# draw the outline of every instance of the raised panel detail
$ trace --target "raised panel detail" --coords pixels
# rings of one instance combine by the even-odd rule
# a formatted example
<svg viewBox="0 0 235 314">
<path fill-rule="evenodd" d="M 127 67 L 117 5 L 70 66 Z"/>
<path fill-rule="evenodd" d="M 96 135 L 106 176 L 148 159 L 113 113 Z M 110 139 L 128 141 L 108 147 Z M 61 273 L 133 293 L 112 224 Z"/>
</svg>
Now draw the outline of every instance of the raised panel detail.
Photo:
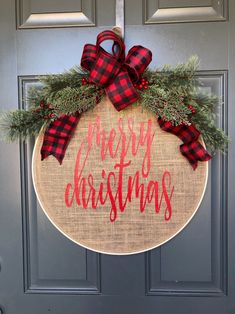
<svg viewBox="0 0 235 314">
<path fill-rule="evenodd" d="M 31 173 L 31 164 L 34 141 L 33 139 L 21 144 L 21 178 L 22 200 L 23 232 L 24 270 L 24 284 L 26 293 L 58 293 L 89 294 L 96 294 L 100 293 L 100 255 L 84 249 L 71 241 L 64 236 L 52 225 L 44 214 L 37 201 L 32 182 Z M 19 90 L 20 108 L 27 108 L 28 104 L 27 100 L 30 96 L 29 92 L 32 88 L 37 90 L 42 86 L 38 79 L 32 76 L 26 77 L 19 77 Z"/>
<path fill-rule="evenodd" d="M 227 294 L 227 186 L 227 158 L 221 154 L 217 154 L 210 163 L 209 175 L 207 189 L 202 203 L 195 217 L 185 229 L 176 237 L 163 246 L 146 254 L 146 293 L 149 295 L 188 295 L 215 296 Z M 218 96 L 221 102 L 217 107 L 217 126 L 227 131 L 227 75 L 226 71 L 201 71 L 197 74 L 202 84 L 201 91 L 207 93 L 212 92 Z"/>
<path fill-rule="evenodd" d="M 95 26 L 95 0 L 61 0 L 57 1 L 53 0 L 45 0 L 41 1 L 33 0 L 16 0 L 17 4 L 17 25 L 19 29 L 38 28 L 45 28 L 66 27 Z"/>
<path fill-rule="evenodd" d="M 144 0 L 144 24 L 167 23 L 187 22 L 210 21 L 223 21 L 227 19 L 227 0 L 176 0 L 178 1 L 170 0 Z"/>
</svg>

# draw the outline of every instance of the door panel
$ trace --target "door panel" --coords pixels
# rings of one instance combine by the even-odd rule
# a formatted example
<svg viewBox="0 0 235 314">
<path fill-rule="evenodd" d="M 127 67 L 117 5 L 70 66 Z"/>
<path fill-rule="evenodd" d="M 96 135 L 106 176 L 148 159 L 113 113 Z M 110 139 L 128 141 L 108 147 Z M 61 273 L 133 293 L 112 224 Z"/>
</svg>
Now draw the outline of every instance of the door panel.
<svg viewBox="0 0 235 314">
<path fill-rule="evenodd" d="M 204 0 L 195 0 L 191 1 L 183 0 L 161 0 L 157 1 L 151 0 L 144 0 L 144 20 L 145 24 L 166 23 L 190 22 L 209 21 L 222 21 L 227 19 L 227 1 L 225 0 L 221 1 L 213 0 L 208 1 Z"/>
<path fill-rule="evenodd" d="M 235 157 L 234 145 L 230 145 L 228 157 L 217 155 L 210 163 L 209 179 L 205 197 L 196 215 L 187 227 L 176 237 L 159 248 L 146 253 L 129 256 L 113 256 L 98 254 L 84 249 L 73 243 L 62 235 L 50 223 L 40 208 L 35 196 L 31 176 L 31 159 L 34 139 L 26 143 L 16 144 L 0 144 L 0 307 L 3 313 L 41 314 L 51 312 L 58 314 L 67 313 L 157 313 L 230 314 L 235 313 L 235 272 L 234 233 L 235 217 L 233 209 L 234 199 L 233 187 L 235 183 L 235 172 L 232 161 Z M 115 0 L 82 1 L 68 0 L 52 1 L 16 0 L 17 8 L 15 15 L 15 0 L 1 0 L 0 7 L 0 104 L 9 109 L 17 107 L 17 96 L 20 109 L 27 106 L 26 96 L 30 86 L 38 84 L 37 76 L 49 73 L 57 73 L 80 63 L 83 46 L 86 42 L 94 43 L 97 35 L 101 30 L 111 28 L 115 22 Z M 150 48 L 153 52 L 152 68 L 183 62 L 192 54 L 197 54 L 201 61 L 198 75 L 203 84 L 202 91 L 213 92 L 221 98 L 221 104 L 218 108 L 217 125 L 229 131 L 230 137 L 234 137 L 235 129 L 232 119 L 235 115 L 233 88 L 235 84 L 234 40 L 235 28 L 235 1 L 180 0 L 176 1 L 125 0 L 126 30 L 125 38 L 127 49 L 138 43 Z M 79 13 L 72 23 L 67 14 Z M 34 14 L 40 14 L 41 20 L 34 19 Z M 18 30 L 14 23 L 17 16 Z M 49 18 L 55 13 L 54 20 Z M 79 27 L 91 25 L 94 27 Z"/>
<path fill-rule="evenodd" d="M 34 0 L 17 0 L 17 20 L 19 29 L 34 28 L 57 27 L 89 26 L 95 26 L 95 17 L 96 13 L 95 2 L 91 0 L 73 0 L 68 1 L 64 0 L 54 1 L 52 0 L 48 1 L 44 0 L 39 2 Z"/>
</svg>

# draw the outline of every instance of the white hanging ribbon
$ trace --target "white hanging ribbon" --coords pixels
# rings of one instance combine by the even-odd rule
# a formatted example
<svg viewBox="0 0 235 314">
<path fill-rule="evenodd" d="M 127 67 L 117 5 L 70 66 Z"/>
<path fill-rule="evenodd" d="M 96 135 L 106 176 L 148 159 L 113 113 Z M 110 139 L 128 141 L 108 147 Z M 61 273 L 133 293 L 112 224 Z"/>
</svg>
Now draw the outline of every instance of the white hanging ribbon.
<svg viewBox="0 0 235 314">
<path fill-rule="evenodd" d="M 121 37 L 124 38 L 125 22 L 125 18 L 124 5 L 124 1 L 126 0 L 116 0 L 116 27 L 120 28 L 121 33 Z"/>
</svg>

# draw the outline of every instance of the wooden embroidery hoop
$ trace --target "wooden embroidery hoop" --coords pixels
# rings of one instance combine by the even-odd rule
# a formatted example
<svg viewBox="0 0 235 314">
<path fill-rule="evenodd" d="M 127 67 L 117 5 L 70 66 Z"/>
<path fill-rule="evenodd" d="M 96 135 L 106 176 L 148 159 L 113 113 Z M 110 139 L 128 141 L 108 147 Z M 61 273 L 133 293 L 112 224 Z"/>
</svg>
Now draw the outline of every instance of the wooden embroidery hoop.
<svg viewBox="0 0 235 314">
<path fill-rule="evenodd" d="M 177 137 L 161 130 L 158 125 L 154 114 L 142 111 L 141 107 L 137 105 L 130 106 L 122 112 L 117 112 L 107 97 L 97 105 L 94 110 L 83 114 L 80 120 L 74 135 L 67 149 L 63 164 L 59 165 L 57 160 L 52 155 L 42 162 L 40 158 L 40 150 L 44 133 L 40 134 L 35 144 L 32 162 L 33 181 L 38 200 L 45 213 L 54 226 L 67 237 L 76 243 L 86 248 L 102 253 L 120 255 L 140 253 L 157 247 L 168 241 L 179 233 L 191 220 L 197 211 L 204 196 L 208 177 L 208 162 L 200 162 L 197 170 L 193 171 L 187 160 L 179 153 L 179 146 L 181 142 Z M 90 207 L 86 210 L 74 203 L 70 209 L 66 207 L 64 201 L 64 193 L 67 182 L 73 182 L 74 165 L 79 144 L 86 134 L 89 123 L 94 122 L 99 115 L 102 127 L 108 131 L 113 127 L 117 128 L 117 121 L 120 116 L 124 122 L 130 117 L 134 119 L 136 127 L 139 122 L 152 120 L 155 134 L 151 155 L 152 167 L 151 179 L 160 181 L 162 172 L 167 169 L 171 172 L 175 190 L 173 197 L 173 210 L 171 220 L 166 222 L 163 218 L 163 213 L 156 214 L 151 206 L 143 214 L 138 211 L 138 199 L 132 201 L 123 213 L 119 213 L 116 221 L 111 223 L 109 219 L 109 208 L 102 207 L 94 211 Z M 84 178 L 92 171 L 98 183 L 101 169 L 112 171 L 114 161 L 107 160 L 107 164 L 100 163 L 95 148 L 93 154 L 85 171 Z M 132 158 L 133 167 L 128 175 L 139 169 L 143 154 L 136 158 Z"/>
</svg>

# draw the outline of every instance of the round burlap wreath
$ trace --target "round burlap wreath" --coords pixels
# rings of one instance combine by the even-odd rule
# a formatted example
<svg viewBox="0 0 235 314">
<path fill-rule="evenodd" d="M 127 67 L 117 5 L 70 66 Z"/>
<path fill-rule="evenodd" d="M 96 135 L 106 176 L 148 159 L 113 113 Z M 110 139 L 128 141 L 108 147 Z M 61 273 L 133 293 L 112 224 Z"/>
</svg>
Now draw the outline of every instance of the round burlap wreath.
<svg viewBox="0 0 235 314">
<path fill-rule="evenodd" d="M 142 252 L 156 247 L 166 242 L 179 233 L 190 221 L 198 209 L 204 194 L 207 180 L 208 168 L 208 162 L 199 163 L 198 168 L 194 172 L 188 161 L 179 152 L 179 145 L 181 141 L 176 136 L 161 130 L 154 114 L 142 110 L 140 105 L 129 106 L 125 111 L 117 112 L 107 97 L 96 106 L 94 110 L 83 114 L 67 149 L 62 165 L 51 155 L 42 162 L 40 152 L 43 139 L 43 132 L 39 136 L 35 145 L 33 157 L 33 180 L 38 199 L 44 211 L 52 223 L 66 236 L 73 241 L 86 248 L 103 253 L 114 254 L 130 254 Z"/>
</svg>

